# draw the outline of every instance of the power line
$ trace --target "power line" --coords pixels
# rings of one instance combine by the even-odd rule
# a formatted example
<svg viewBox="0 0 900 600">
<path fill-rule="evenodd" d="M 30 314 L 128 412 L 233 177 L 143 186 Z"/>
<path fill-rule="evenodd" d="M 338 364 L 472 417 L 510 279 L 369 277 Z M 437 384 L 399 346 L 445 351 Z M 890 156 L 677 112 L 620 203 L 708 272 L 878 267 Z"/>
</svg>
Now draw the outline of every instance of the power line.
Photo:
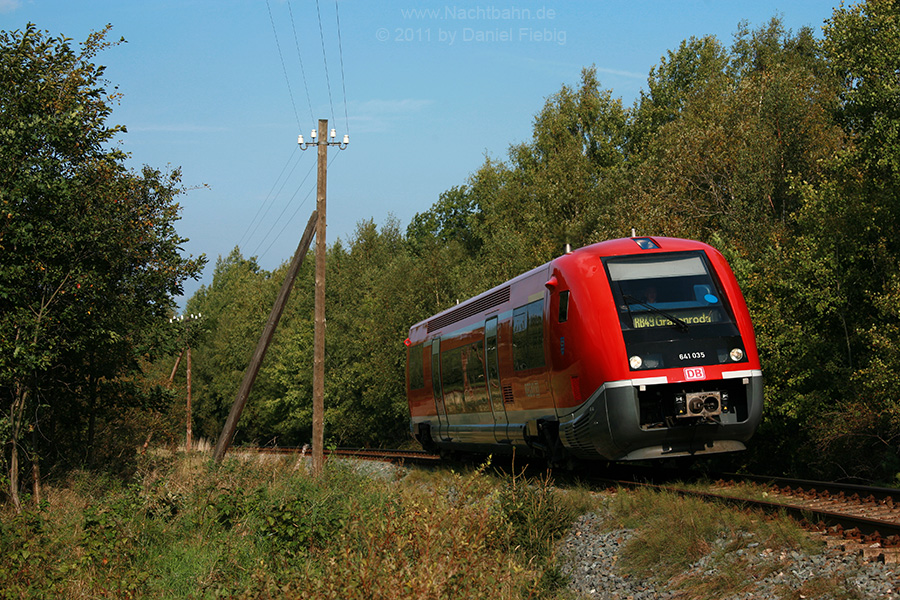
<svg viewBox="0 0 900 600">
<path fill-rule="evenodd" d="M 293 153 L 279 175 L 266 198 L 260 206 L 241 238 L 240 242 L 249 244 L 267 218 L 277 198 L 281 194 L 300 161 L 294 163 L 287 175 L 284 175 L 294 157 Z M 280 213 L 257 244 L 251 255 L 255 255 L 264 245 L 268 244 L 260 256 L 265 255 L 274 245 L 297 215 L 308 199 L 312 192 L 307 193 L 303 200 L 294 210 L 292 215 L 285 220 L 285 214 L 297 197 L 312 172 L 312 166 L 291 197 L 284 205 Z M 316 0 L 316 7 L 326 84 L 332 121 L 335 121 L 333 96 L 331 87 L 324 31 L 319 0 Z M 290 0 L 287 0 L 289 15 L 309 110 L 310 118 L 314 120 L 309 81 L 306 75 L 300 44 Z M 297 108 L 269 0 L 265 0 L 278 52 L 298 127 L 302 129 Z M 334 0 L 344 108 L 345 124 L 349 135 L 349 119 L 339 11 L 338 0 Z M 279 231 L 273 236 L 274 231 L 280 222 L 282 225 Z"/>
<path fill-rule="evenodd" d="M 297 110 L 293 95 L 289 77 L 286 68 L 282 52 L 278 38 L 275 24 L 270 5 L 269 0 L 266 0 L 266 3 L 275 40 L 281 62 L 282 68 L 287 84 L 290 97 L 296 120 L 298 125 L 298 129 L 301 127 Z"/>
<path fill-rule="evenodd" d="M 347 98 L 345 82 L 341 32 L 340 21 L 338 7 L 338 1 L 335 0 L 335 11 L 337 26 L 338 43 L 341 74 L 341 79 L 343 98 L 345 117 L 345 125 L 347 134 L 350 133 L 348 112 L 347 109 Z"/>
<path fill-rule="evenodd" d="M 251 255 L 255 255 L 259 249 L 268 239 L 279 222 L 282 222 L 282 219 L 287 209 L 309 177 L 316 165 L 313 163 L 301 182 L 291 197 L 285 204 L 277 219 L 276 218 L 269 229 L 259 242 Z M 266 249 L 268 251 L 296 214 L 308 198 L 309 194 L 307 196 L 296 209 L 291 218 L 284 222 L 282 228 Z"/>
<path fill-rule="evenodd" d="M 293 174 L 300 162 L 299 158 L 294 164 L 287 176 L 283 179 L 280 187 L 269 203 L 260 219 L 253 228 L 247 239 L 248 244 L 257 230 L 263 223 L 270 210 L 274 204 L 275 200 L 282 192 L 288 181 Z M 267 233 L 257 245 L 257 247 L 265 243 L 266 238 L 276 224 L 273 224 Z M 309 174 L 309 172 L 304 180 L 308 178 Z M 284 212 L 284 209 L 282 209 L 282 216 Z M 265 200 L 263 204 L 265 205 Z"/>
<path fill-rule="evenodd" d="M 267 253 L 281 236 L 287 228 L 294 220 L 301 209 L 309 199 L 315 188 L 311 188 L 302 201 L 297 207 L 288 219 L 284 221 L 284 224 L 267 248 L 259 256 L 260 259 L 267 254 Z M 328 164 L 329 167 L 331 167 L 340 153 L 334 153 Z M 292 198 L 295 197 L 303 183 L 302 182 Z"/>
<path fill-rule="evenodd" d="M 284 232 L 288 225 L 293 221 L 300 209 L 305 205 L 309 198 L 315 190 L 315 187 L 311 188 L 297 208 L 288 220 L 287 219 L 282 227 L 262 253 L 258 255 L 260 259 L 267 254 Z"/>
<path fill-rule="evenodd" d="M 298 35 L 296 30 L 294 18 L 290 1 L 288 0 L 287 4 L 289 12 L 291 24 L 294 36 L 295 43 L 302 76 L 307 98 L 310 114 L 310 118 L 314 123 L 315 119 L 313 112 L 310 93 L 301 54 Z"/>
<path fill-rule="evenodd" d="M 248 224 L 246 229 L 236 245 L 240 246 L 246 238 L 248 242 L 258 227 L 258 222 L 254 228 L 254 224 L 269 201 L 270 197 L 274 203 L 273 193 L 275 189 L 297 152 L 296 146 L 288 159 L 263 202 L 259 206 L 256 213 L 253 218 Z M 260 224 L 263 218 L 268 214 L 268 207 L 260 219 Z M 296 167 L 298 161 L 291 170 L 291 175 Z M 281 184 L 283 189 L 284 183 Z"/>
<path fill-rule="evenodd" d="M 332 122 L 335 122 L 333 101 L 328 68 L 324 35 L 324 31 L 320 11 L 319 0 L 316 0 L 316 4 L 322 50 L 324 67 L 325 71 L 326 85 L 328 91 L 329 103 L 331 110 L 331 118 Z"/>
</svg>

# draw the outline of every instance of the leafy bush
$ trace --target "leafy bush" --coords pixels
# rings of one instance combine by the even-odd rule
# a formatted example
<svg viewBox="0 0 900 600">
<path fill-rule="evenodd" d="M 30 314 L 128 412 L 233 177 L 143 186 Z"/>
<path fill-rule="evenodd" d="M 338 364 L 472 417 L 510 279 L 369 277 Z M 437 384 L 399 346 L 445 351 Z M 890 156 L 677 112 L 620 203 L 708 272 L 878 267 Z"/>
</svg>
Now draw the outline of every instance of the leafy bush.
<svg viewBox="0 0 900 600">
<path fill-rule="evenodd" d="M 551 542 L 562 533 L 584 498 L 577 493 L 556 491 L 549 478 L 498 478 L 484 473 L 488 465 L 464 473 L 412 471 L 408 476 L 381 477 L 360 474 L 351 463 L 328 461 L 323 476 L 313 479 L 295 458 L 235 454 L 219 466 L 198 455 L 174 455 L 156 452 L 138 462 L 137 480 L 127 486 L 110 477 L 73 476 L 69 488 L 47 488 L 47 503 L 19 514 L 0 514 L 0 597 L 133 598 L 392 598 L 534 598 L 551 594 L 565 582 L 551 563 Z"/>
</svg>

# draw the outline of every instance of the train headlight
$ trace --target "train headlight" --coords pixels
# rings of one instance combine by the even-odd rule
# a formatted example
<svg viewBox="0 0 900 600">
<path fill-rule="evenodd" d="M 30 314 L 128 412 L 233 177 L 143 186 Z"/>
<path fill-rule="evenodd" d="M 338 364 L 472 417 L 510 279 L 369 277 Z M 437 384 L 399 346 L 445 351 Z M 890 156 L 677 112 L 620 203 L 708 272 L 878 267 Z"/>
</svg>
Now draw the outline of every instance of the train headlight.
<svg viewBox="0 0 900 600">
<path fill-rule="evenodd" d="M 732 361 L 737 362 L 741 361 L 744 357 L 744 353 L 742 349 L 738 348 L 735 348 L 730 351 L 730 357 Z"/>
<path fill-rule="evenodd" d="M 641 368 L 643 361 L 640 356 L 634 355 L 629 358 L 629 362 L 631 369 L 635 370 Z"/>
</svg>

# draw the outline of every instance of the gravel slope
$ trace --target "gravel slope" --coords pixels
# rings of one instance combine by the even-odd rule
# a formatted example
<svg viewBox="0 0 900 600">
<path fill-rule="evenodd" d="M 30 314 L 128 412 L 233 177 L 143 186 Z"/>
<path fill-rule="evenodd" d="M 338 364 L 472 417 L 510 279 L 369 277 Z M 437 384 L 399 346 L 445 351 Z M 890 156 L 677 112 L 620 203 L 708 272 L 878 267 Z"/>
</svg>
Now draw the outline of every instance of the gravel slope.
<svg viewBox="0 0 900 600">
<path fill-rule="evenodd" d="M 748 539 L 747 545 L 728 558 L 747 560 L 749 566 L 776 565 L 771 574 L 761 579 L 748 578 L 745 590 L 727 597 L 727 600 L 830 597 L 816 595 L 814 584 L 824 578 L 840 582 L 842 598 L 900 600 L 900 565 L 886 565 L 882 563 L 867 563 L 858 558 L 836 550 L 829 550 L 820 555 L 808 555 L 800 552 L 776 553 Z M 563 572 L 570 578 L 569 587 L 587 598 L 634 600 L 661 600 L 687 597 L 668 589 L 665 582 L 621 576 L 617 568 L 619 551 L 633 535 L 629 530 L 603 531 L 599 514 L 590 513 L 580 517 L 560 546 L 559 554 Z M 683 578 L 715 577 L 717 572 L 712 560 L 708 555 L 693 565 Z"/>
</svg>

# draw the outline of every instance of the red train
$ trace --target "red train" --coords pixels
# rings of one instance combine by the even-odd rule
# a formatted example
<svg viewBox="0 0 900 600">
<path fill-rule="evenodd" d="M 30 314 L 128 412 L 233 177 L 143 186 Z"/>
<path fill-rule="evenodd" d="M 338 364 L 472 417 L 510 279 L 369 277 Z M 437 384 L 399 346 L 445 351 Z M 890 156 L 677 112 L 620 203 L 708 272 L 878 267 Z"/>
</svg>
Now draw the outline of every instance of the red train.
<svg viewBox="0 0 900 600">
<path fill-rule="evenodd" d="M 762 417 L 763 381 L 751 320 L 734 275 L 722 255 L 708 244 L 675 238 L 635 237 L 603 242 L 575 250 L 411 327 L 407 344 L 407 390 L 412 432 L 427 450 L 539 454 L 558 464 L 570 459 L 633 460 L 699 455 L 742 450 Z"/>
</svg>

